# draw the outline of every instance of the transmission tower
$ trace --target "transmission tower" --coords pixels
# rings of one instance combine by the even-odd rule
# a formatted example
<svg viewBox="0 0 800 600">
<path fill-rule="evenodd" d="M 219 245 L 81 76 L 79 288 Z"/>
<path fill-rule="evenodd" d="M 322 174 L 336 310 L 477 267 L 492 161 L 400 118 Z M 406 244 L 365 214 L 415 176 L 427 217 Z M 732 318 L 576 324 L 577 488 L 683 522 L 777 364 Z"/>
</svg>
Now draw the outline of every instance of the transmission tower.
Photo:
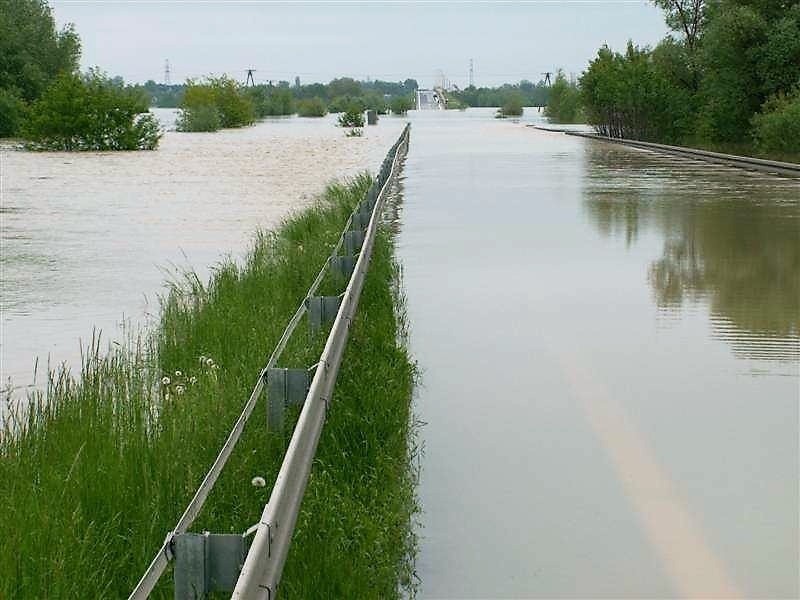
<svg viewBox="0 0 800 600">
<path fill-rule="evenodd" d="M 246 80 L 245 87 L 251 85 L 255 88 L 255 84 L 253 74 L 255 71 L 255 69 L 247 69 L 247 75 Z"/>
<path fill-rule="evenodd" d="M 543 72 L 542 74 L 544 77 L 544 84 L 547 85 L 552 85 L 551 78 L 552 72 Z"/>
<path fill-rule="evenodd" d="M 170 64 L 168 59 L 167 58 L 165 62 L 164 77 L 164 81 L 165 85 L 170 85 L 171 83 L 171 79 Z"/>
<path fill-rule="evenodd" d="M 473 59 L 470 59 L 469 64 L 469 85 L 470 87 L 474 87 L 474 64 Z"/>
</svg>

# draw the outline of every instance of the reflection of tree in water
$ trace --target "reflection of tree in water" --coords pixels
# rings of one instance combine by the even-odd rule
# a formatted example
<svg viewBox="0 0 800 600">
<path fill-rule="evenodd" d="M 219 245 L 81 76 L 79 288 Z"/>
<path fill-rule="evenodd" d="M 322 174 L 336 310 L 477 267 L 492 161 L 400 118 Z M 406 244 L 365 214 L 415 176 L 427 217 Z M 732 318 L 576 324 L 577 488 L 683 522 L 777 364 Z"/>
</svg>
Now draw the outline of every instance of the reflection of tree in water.
<svg viewBox="0 0 800 600">
<path fill-rule="evenodd" d="M 601 232 L 616 237 L 624 236 L 628 245 L 632 244 L 641 230 L 651 229 L 662 234 L 665 239 L 662 256 L 650 265 L 648 278 L 660 308 L 680 307 L 686 302 L 708 301 L 716 333 L 733 344 L 736 351 L 750 356 L 787 358 L 800 356 L 800 204 L 797 184 L 789 181 L 755 180 L 752 176 L 725 171 L 711 175 L 699 166 L 674 163 L 683 173 L 671 181 L 662 178 L 656 167 L 652 167 L 649 185 L 643 186 L 635 173 L 633 184 L 624 191 L 609 189 L 612 182 L 603 176 L 604 165 L 593 165 L 585 201 L 586 213 Z M 695 180 L 690 190 L 682 180 L 688 168 Z M 639 154 L 636 161 L 658 161 L 650 155 Z M 589 157 L 604 162 L 611 158 L 605 153 Z M 631 181 L 631 172 L 617 178 Z"/>
</svg>

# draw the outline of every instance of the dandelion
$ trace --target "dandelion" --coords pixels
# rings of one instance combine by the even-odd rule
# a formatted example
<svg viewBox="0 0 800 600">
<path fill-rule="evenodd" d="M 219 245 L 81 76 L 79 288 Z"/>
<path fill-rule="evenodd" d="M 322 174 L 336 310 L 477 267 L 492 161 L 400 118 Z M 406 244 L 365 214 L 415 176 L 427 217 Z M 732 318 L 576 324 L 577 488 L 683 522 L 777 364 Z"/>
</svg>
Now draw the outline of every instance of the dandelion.
<svg viewBox="0 0 800 600">
<path fill-rule="evenodd" d="M 251 486 L 256 487 L 262 488 L 266 486 L 266 482 L 264 478 L 259 476 L 255 476 L 251 481 Z"/>
<path fill-rule="evenodd" d="M 214 366 L 214 362 L 212 358 L 208 357 L 207 359 L 206 357 L 205 363 L 207 367 L 212 367 Z"/>
<path fill-rule="evenodd" d="M 179 396 L 184 394 L 185 390 L 184 386 L 180 385 L 178 385 L 175 387 L 175 391 L 178 396 L 179 394 Z"/>
<path fill-rule="evenodd" d="M 203 355 L 202 354 L 199 358 L 199 362 L 201 365 L 206 363 L 207 358 Z"/>
<path fill-rule="evenodd" d="M 219 365 L 217 364 L 212 364 L 211 367 L 212 370 L 217 370 L 219 369 Z"/>
<path fill-rule="evenodd" d="M 181 377 L 182 376 L 182 372 L 180 370 L 176 370 L 175 372 L 175 376 L 177 377 Z"/>
<path fill-rule="evenodd" d="M 164 376 L 161 381 L 162 385 L 167 386 L 171 383 L 170 377 Z"/>
<path fill-rule="evenodd" d="M 193 385 L 197 383 L 197 377 L 193 376 L 192 376 L 189 381 L 190 381 L 190 384 Z"/>
</svg>

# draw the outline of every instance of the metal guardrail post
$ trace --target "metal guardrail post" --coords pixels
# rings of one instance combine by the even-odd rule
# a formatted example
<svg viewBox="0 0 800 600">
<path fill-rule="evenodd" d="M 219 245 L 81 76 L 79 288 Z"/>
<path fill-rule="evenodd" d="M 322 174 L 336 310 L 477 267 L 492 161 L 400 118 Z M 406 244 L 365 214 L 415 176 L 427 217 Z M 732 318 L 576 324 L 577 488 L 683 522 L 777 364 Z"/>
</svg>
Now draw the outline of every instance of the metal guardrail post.
<svg viewBox="0 0 800 600">
<path fill-rule="evenodd" d="M 308 369 L 271 368 L 267 371 L 266 376 L 267 381 L 268 427 L 270 431 L 283 431 L 285 407 L 302 404 L 306 397 L 310 382 Z"/>
<path fill-rule="evenodd" d="M 313 298 L 327 271 L 341 258 L 350 258 L 355 261 L 346 291 L 336 298 L 339 304 L 333 326 L 305 398 L 298 422 L 265 512 L 272 506 L 279 517 L 262 521 L 241 537 L 245 549 L 247 536 L 255 530 L 258 552 L 248 552 L 246 562 L 256 561 L 255 567 L 261 567 L 261 557 L 272 558 L 273 541 L 276 545 L 276 553 L 269 565 L 271 570 L 249 567 L 247 576 L 239 576 L 233 596 L 267 598 L 277 586 L 319 436 L 319 429 L 327 409 L 352 318 L 355 312 L 366 272 L 371 256 L 381 198 L 389 174 L 397 163 L 398 148 L 408 143 L 410 125 L 406 125 L 401 137 L 392 147 L 359 209 L 369 208 L 370 216 L 367 231 L 350 231 L 351 219 L 329 258 L 322 267 L 302 302 L 290 320 L 265 366 L 259 374 L 253 389 L 233 427 L 209 470 L 173 529 L 168 534 L 131 594 L 128 600 L 143 600 L 149 596 L 172 560 L 180 560 L 182 564 L 176 566 L 176 598 L 179 590 L 177 579 L 181 579 L 181 593 L 199 593 L 202 586 L 208 591 L 229 591 L 228 578 L 231 572 L 228 559 L 239 555 L 239 536 L 216 534 L 191 534 L 186 532 L 198 515 L 239 439 L 267 382 L 269 373 L 275 366 L 295 329 L 308 309 L 309 299 Z M 295 390 L 284 387 L 287 398 L 295 399 Z M 198 536 L 202 536 L 204 561 L 199 561 L 200 543 Z M 297 447 L 309 435 L 309 431 L 314 434 L 302 448 Z M 257 582 L 263 578 L 271 582 L 272 588 Z M 319 421 L 309 430 L 308 419 Z M 225 554 L 225 558 L 216 559 L 218 551 Z M 339 251 L 344 251 L 350 257 L 339 257 Z M 320 319 L 324 316 L 320 304 Z"/>
<path fill-rule="evenodd" d="M 236 599 L 275 600 L 279 583 L 321 432 L 329 407 L 339 368 L 365 279 L 375 240 L 383 197 L 388 185 L 388 173 L 383 173 L 379 180 L 382 184 L 363 245 L 320 359 L 271 494 L 262 514 L 257 530 L 232 596 Z M 391 151 L 392 169 L 398 166 L 398 142 Z M 405 144 L 408 139 L 408 125 L 399 141 Z"/>
</svg>

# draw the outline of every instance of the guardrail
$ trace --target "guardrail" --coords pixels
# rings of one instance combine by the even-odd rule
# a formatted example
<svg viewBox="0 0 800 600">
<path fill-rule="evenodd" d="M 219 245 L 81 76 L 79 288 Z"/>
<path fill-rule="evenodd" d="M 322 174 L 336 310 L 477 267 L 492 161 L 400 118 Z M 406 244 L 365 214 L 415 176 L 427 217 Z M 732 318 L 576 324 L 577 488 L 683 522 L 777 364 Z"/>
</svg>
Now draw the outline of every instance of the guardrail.
<svg viewBox="0 0 800 600">
<path fill-rule="evenodd" d="M 760 171 L 772 174 L 796 177 L 800 177 L 800 164 L 768 160 L 750 157 L 731 155 L 692 148 L 674 146 L 621 138 L 616 138 L 589 133 L 564 130 L 559 130 L 568 135 L 615 143 L 662 152 L 679 156 L 707 161 L 727 166 Z M 560 131 L 557 129 L 542 128 L 541 129 L 551 131 Z"/>
<path fill-rule="evenodd" d="M 386 191 L 408 145 L 411 125 L 407 125 L 390 150 L 365 198 L 351 214 L 338 241 L 285 330 L 267 363 L 260 373 L 251 394 L 218 455 L 174 529 L 170 532 L 128 599 L 138 600 L 148 598 L 171 561 L 176 561 L 175 598 L 203 598 L 208 591 L 233 591 L 234 598 L 274 598 L 291 541 L 295 523 L 329 405 L 344 350 L 369 265 Z M 338 306 L 332 326 L 309 387 L 296 425 L 269 499 L 259 522 L 240 535 L 186 533 L 200 511 L 239 439 L 264 389 L 268 385 L 268 412 L 271 426 L 282 426 L 272 416 L 283 412 L 272 410 L 278 402 L 281 410 L 289 395 L 271 392 L 281 387 L 268 384 L 276 370 L 275 366 L 291 336 L 305 314 L 309 313 L 311 324 L 318 326 L 332 316 L 330 298 L 336 298 Z M 314 296 L 328 270 L 335 269 L 347 276 L 352 266 L 345 292 L 337 297 Z M 254 538 L 247 552 L 247 540 L 254 533 Z"/>
</svg>

